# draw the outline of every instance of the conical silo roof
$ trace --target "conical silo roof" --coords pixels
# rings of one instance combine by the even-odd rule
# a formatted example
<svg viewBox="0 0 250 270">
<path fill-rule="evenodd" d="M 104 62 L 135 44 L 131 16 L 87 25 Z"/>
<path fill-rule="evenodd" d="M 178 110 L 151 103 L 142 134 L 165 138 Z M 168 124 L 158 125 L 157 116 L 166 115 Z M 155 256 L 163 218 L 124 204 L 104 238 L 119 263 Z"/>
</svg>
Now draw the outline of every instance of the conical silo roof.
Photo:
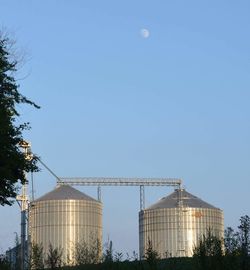
<svg viewBox="0 0 250 270">
<path fill-rule="evenodd" d="M 183 189 L 179 190 L 180 189 L 176 189 L 175 191 L 166 197 L 164 197 L 161 199 L 156 203 L 148 207 L 146 210 L 156 209 L 167 208 L 175 208 L 179 206 L 178 201 L 179 203 L 180 198 L 181 198 L 183 205 L 183 207 L 200 208 L 204 208 L 219 209 L 195 196 Z"/>
<path fill-rule="evenodd" d="M 57 200 L 85 200 L 96 201 L 96 200 L 74 188 L 68 185 L 61 185 L 57 187 L 52 191 L 47 193 L 41 197 L 34 201 L 38 201 Z"/>
</svg>

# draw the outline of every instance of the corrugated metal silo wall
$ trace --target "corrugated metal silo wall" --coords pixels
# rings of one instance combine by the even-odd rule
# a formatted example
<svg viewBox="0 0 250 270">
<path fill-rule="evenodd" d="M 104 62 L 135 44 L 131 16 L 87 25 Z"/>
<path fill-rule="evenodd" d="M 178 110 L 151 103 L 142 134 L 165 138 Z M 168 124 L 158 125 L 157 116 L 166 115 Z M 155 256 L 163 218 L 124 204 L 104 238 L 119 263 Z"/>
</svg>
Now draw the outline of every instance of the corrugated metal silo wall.
<svg viewBox="0 0 250 270">
<path fill-rule="evenodd" d="M 211 229 L 212 233 L 218 237 L 222 238 L 224 234 L 224 221 L 223 212 L 219 209 L 199 208 L 181 207 L 179 208 L 168 208 L 148 210 L 142 210 L 139 214 L 139 241 L 140 257 L 143 258 L 148 245 L 148 241 L 150 240 L 154 249 L 157 250 L 161 257 L 164 258 L 169 256 L 174 257 L 188 257 L 192 256 L 194 247 L 196 246 L 200 237 L 207 233 L 208 229 Z"/>
<path fill-rule="evenodd" d="M 102 245 L 102 204 L 96 201 L 86 200 L 50 200 L 46 201 L 37 201 L 32 204 L 30 212 L 30 219 L 29 227 L 32 243 L 42 244 L 44 252 L 47 255 L 50 242 L 54 248 L 59 247 L 63 248 L 63 260 L 66 264 L 73 261 L 74 250 L 75 244 L 84 241 L 88 244 L 96 237 L 100 241 L 100 245 Z"/>
</svg>

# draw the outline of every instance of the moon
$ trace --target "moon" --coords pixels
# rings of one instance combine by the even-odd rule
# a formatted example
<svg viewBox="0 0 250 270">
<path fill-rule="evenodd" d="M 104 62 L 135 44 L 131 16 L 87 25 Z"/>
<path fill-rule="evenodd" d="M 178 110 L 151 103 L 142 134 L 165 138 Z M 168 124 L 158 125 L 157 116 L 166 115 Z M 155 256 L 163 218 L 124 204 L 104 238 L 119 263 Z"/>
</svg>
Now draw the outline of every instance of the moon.
<svg viewBox="0 0 250 270">
<path fill-rule="evenodd" d="M 144 28 L 140 30 L 140 35 L 141 33 L 142 38 L 148 38 L 150 34 L 149 30 L 145 28 Z"/>
</svg>

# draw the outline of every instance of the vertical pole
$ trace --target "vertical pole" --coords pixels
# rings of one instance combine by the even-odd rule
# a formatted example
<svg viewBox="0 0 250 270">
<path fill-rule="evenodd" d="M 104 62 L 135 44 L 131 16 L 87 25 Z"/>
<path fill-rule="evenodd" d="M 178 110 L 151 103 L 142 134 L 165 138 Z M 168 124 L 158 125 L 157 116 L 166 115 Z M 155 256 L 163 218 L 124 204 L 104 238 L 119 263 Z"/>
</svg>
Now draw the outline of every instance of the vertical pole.
<svg viewBox="0 0 250 270">
<path fill-rule="evenodd" d="M 27 228 L 26 223 L 27 202 L 26 190 L 27 186 L 25 183 L 22 187 L 21 204 L 21 252 L 20 256 L 21 260 L 21 269 L 24 270 L 26 269 L 25 260 L 26 262 L 26 250 L 25 246 L 26 238 L 26 232 Z"/>
<path fill-rule="evenodd" d="M 21 269 L 24 270 L 25 268 L 25 246 L 26 234 L 25 229 L 26 231 L 26 211 L 24 210 L 25 211 L 21 211 Z"/>
<path fill-rule="evenodd" d="M 179 212 L 178 219 L 178 253 L 179 257 L 183 257 L 184 248 L 183 243 L 183 204 L 182 193 L 182 189 L 180 185 L 177 190 L 178 194 L 178 208 Z"/>
<path fill-rule="evenodd" d="M 34 201 L 34 185 L 33 172 L 31 172 L 31 183 L 32 187 L 31 185 L 32 191 L 32 201 Z"/>
<path fill-rule="evenodd" d="M 144 185 L 140 185 L 140 211 L 144 209 L 145 209 L 145 194 Z"/>
<path fill-rule="evenodd" d="M 97 188 L 98 201 L 101 202 L 101 187 L 99 184 Z"/>
<path fill-rule="evenodd" d="M 26 222 L 28 205 L 27 186 L 26 182 L 22 186 L 22 194 L 19 196 L 17 196 L 17 200 L 21 201 L 21 255 L 21 270 L 25 270 L 26 268 L 27 255 L 26 248 L 27 225 Z M 24 153 L 25 159 L 31 161 L 33 157 L 31 152 L 30 149 L 30 144 L 24 140 L 20 142 L 19 146 L 24 149 Z M 25 179 L 27 179 L 27 175 L 25 173 Z"/>
<path fill-rule="evenodd" d="M 27 250 L 26 259 L 28 263 L 30 263 L 32 250 L 31 238 L 30 221 L 29 216 L 30 218 L 31 205 L 29 202 L 26 214 L 27 226 Z M 27 266 L 26 268 L 28 268 Z"/>
</svg>

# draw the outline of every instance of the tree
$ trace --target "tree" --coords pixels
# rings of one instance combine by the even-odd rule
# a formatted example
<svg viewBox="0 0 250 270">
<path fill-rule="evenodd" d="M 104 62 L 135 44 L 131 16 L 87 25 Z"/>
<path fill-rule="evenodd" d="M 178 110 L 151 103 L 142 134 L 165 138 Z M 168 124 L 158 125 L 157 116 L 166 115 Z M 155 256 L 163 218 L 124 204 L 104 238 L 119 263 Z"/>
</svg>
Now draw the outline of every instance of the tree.
<svg viewBox="0 0 250 270">
<path fill-rule="evenodd" d="M 250 217 L 247 215 L 240 217 L 240 225 L 238 226 L 239 232 L 239 239 L 241 247 L 242 254 L 249 255 L 250 251 Z"/>
<path fill-rule="evenodd" d="M 30 269 L 35 269 L 33 270 L 39 269 L 43 269 L 44 267 L 44 257 L 43 248 L 42 244 L 39 244 L 33 243 L 31 246 L 30 267 Z"/>
<path fill-rule="evenodd" d="M 53 248 L 52 244 L 50 242 L 49 246 L 49 250 L 48 251 L 46 260 L 45 260 L 47 267 L 53 270 L 54 269 L 59 268 L 61 267 L 63 263 L 62 260 L 63 252 L 62 248 Z"/>
<path fill-rule="evenodd" d="M 100 262 L 101 254 L 101 243 L 99 239 L 99 238 L 92 236 L 91 235 L 89 243 L 83 240 L 79 242 L 78 241 L 75 245 L 73 255 L 74 253 L 74 260 L 75 264 L 79 265 L 88 264 L 95 264 Z"/>
<path fill-rule="evenodd" d="M 121 252 L 117 252 L 119 251 L 115 252 L 114 257 L 114 262 L 122 262 L 123 258 L 123 253 Z"/>
<path fill-rule="evenodd" d="M 114 254 L 113 246 L 113 242 L 111 240 L 107 240 L 109 241 L 105 244 L 105 248 L 103 256 L 103 262 L 106 263 L 113 263 L 114 259 L 114 255 L 113 252 Z"/>
<path fill-rule="evenodd" d="M 157 262 L 160 258 L 159 254 L 153 247 L 152 241 L 149 239 L 148 238 L 147 247 L 145 252 L 145 256 L 144 256 L 146 260 L 149 265 L 150 269 L 156 269 L 157 267 Z"/>
<path fill-rule="evenodd" d="M 16 197 L 18 189 L 17 186 L 19 180 L 22 184 L 26 182 L 25 172 L 35 171 L 39 170 L 36 164 L 36 159 L 29 160 L 25 159 L 25 155 L 22 151 L 19 146 L 23 140 L 23 136 L 22 135 L 23 131 L 29 129 L 29 123 L 17 124 L 17 120 L 20 115 L 17 109 L 17 105 L 24 104 L 28 104 L 33 106 L 39 108 L 36 104 L 25 97 L 18 91 L 19 87 L 14 76 L 17 69 L 18 60 L 13 54 L 13 43 L 7 36 L 0 32 L 0 205 L 10 205 L 14 202 L 12 199 Z"/>
<path fill-rule="evenodd" d="M 234 231 L 234 229 L 230 227 L 227 227 L 224 233 L 224 253 L 225 257 L 224 264 L 224 268 L 230 270 L 236 270 L 240 269 L 239 258 L 240 258 L 239 237 L 239 233 Z"/>
<path fill-rule="evenodd" d="M 241 262 L 241 269 L 244 270 L 248 270 L 250 267 L 250 261 L 249 257 L 250 249 L 250 217 L 247 215 L 240 217 L 240 225 L 238 226 L 239 232 L 238 237 L 239 235 L 239 241 L 240 245 L 239 250 L 240 248 Z"/>
<path fill-rule="evenodd" d="M 212 233 L 211 229 L 208 229 L 206 234 L 205 234 L 200 238 L 198 243 L 196 247 L 194 248 L 193 252 L 193 256 L 196 260 L 198 264 L 199 269 L 205 270 L 206 269 L 222 269 L 223 253 L 223 244 L 222 239 L 219 238 Z"/>
<path fill-rule="evenodd" d="M 230 256 L 239 255 L 239 244 L 238 233 L 234 231 L 234 229 L 230 227 L 227 227 L 224 233 L 224 242 L 225 252 L 225 256 Z"/>
<path fill-rule="evenodd" d="M 13 263 L 13 267 L 12 268 L 16 270 L 20 270 L 21 268 L 21 248 L 20 239 L 16 231 L 15 233 L 15 248 L 14 246 L 15 259 Z"/>
<path fill-rule="evenodd" d="M 6 255 L 0 254 L 0 269 L 3 270 L 10 270 L 11 268 L 10 264 L 7 260 L 5 256 Z"/>
</svg>

